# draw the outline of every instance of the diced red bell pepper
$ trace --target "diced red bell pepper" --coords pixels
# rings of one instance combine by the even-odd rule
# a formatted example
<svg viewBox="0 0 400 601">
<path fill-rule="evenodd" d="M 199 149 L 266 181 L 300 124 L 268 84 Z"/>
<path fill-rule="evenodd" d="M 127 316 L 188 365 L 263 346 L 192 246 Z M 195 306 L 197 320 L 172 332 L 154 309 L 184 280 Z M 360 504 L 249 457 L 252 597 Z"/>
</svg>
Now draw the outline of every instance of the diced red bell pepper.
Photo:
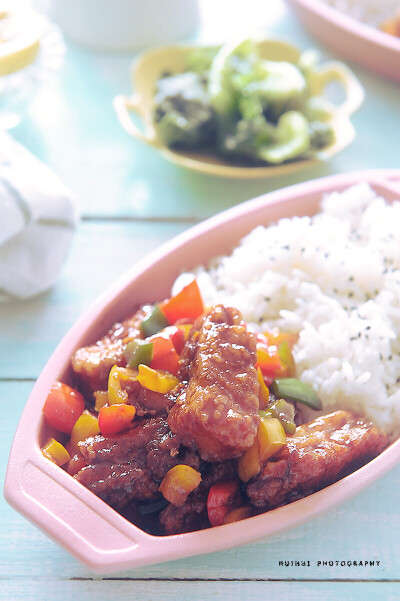
<svg viewBox="0 0 400 601">
<path fill-rule="evenodd" d="M 223 524 L 226 516 L 232 509 L 240 505 L 241 499 L 239 481 L 231 479 L 233 480 L 220 481 L 211 486 L 207 500 L 207 510 L 209 520 L 212 526 L 218 526 Z"/>
<path fill-rule="evenodd" d="M 122 431 L 127 428 L 135 416 L 136 410 L 134 406 L 125 404 L 115 404 L 108 406 L 102 407 L 99 413 L 98 419 L 100 431 L 104 436 L 115 434 Z"/>
<path fill-rule="evenodd" d="M 65 384 L 57 381 L 52 385 L 45 402 L 42 410 L 47 423 L 58 430 L 67 434 L 70 434 L 75 423 L 84 410 L 85 406 L 84 396 L 76 390 Z"/>
<path fill-rule="evenodd" d="M 159 305 L 161 310 L 167 318 L 171 325 L 179 320 L 184 319 L 194 320 L 204 312 L 204 306 L 200 291 L 196 280 L 195 279 L 187 285 L 176 295 L 164 301 Z"/>
<path fill-rule="evenodd" d="M 179 369 L 179 356 L 176 350 L 172 339 L 168 335 L 158 334 L 147 339 L 148 341 L 153 343 L 153 356 L 150 365 L 151 369 L 167 371 L 176 376 Z"/>
<path fill-rule="evenodd" d="M 158 333 L 146 339 L 148 341 L 153 341 L 154 338 L 161 337 L 168 338 L 172 340 L 173 344 L 178 355 L 182 352 L 187 337 L 186 332 L 187 326 L 185 327 L 181 325 L 172 325 L 164 328 Z"/>
<path fill-rule="evenodd" d="M 264 377 L 270 378 L 274 378 L 276 373 L 280 373 L 283 368 L 278 348 L 274 345 L 269 346 L 259 342 L 257 345 L 257 357 L 256 368 L 259 367 Z"/>
<path fill-rule="evenodd" d="M 270 347 L 275 346 L 277 347 L 279 356 L 281 361 L 281 368 L 277 368 L 272 377 L 273 379 L 278 378 L 290 377 L 295 375 L 295 365 L 292 352 L 292 349 L 298 340 L 298 334 L 289 332 L 281 332 L 276 328 L 271 331 L 262 334 L 258 334 L 258 340 L 261 345 L 266 344 Z M 272 374 L 266 374 L 269 376 Z"/>
<path fill-rule="evenodd" d="M 184 327 L 180 326 L 167 326 L 160 334 L 166 333 L 172 341 L 175 348 L 176 352 L 180 355 L 183 349 L 186 340 Z"/>
<path fill-rule="evenodd" d="M 189 334 L 193 326 L 193 322 L 189 320 L 180 320 L 176 323 L 176 327 L 182 332 L 184 340 L 184 342 L 186 342 L 189 336 Z"/>
</svg>

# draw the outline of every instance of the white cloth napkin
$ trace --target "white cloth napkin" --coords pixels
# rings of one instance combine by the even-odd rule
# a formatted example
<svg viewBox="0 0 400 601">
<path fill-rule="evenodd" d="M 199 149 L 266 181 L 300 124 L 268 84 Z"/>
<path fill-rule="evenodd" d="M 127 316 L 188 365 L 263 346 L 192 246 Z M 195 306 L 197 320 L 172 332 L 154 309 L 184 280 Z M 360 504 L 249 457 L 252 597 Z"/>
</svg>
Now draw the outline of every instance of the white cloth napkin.
<svg viewBox="0 0 400 601">
<path fill-rule="evenodd" d="M 55 282 L 70 245 L 78 219 L 78 212 L 72 195 L 52 171 L 6 133 L 0 133 L 0 300 L 8 300 L 12 298 L 29 298 L 51 287 Z"/>
</svg>

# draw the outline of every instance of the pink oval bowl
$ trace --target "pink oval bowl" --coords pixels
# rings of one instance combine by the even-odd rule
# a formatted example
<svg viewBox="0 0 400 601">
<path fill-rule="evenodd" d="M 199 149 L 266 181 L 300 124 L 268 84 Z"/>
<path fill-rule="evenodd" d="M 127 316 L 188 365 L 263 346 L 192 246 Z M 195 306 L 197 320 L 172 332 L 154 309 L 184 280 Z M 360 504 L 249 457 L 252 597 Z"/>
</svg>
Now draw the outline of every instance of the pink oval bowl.
<svg viewBox="0 0 400 601">
<path fill-rule="evenodd" d="M 345 501 L 381 476 L 400 461 L 400 440 L 395 442 L 373 461 L 336 483 L 306 498 L 244 521 L 192 533 L 163 537 L 151 536 L 134 526 L 64 471 L 43 457 L 40 448 L 47 433 L 41 411 L 46 396 L 55 378 L 68 381 L 69 360 L 75 348 L 98 339 L 115 321 L 132 313 L 138 305 L 168 296 L 173 282 L 182 269 L 190 269 L 222 253 L 228 253 L 246 233 L 259 224 L 267 224 L 285 216 L 310 215 L 318 212 L 321 197 L 328 192 L 345 189 L 361 180 L 366 180 L 381 195 L 390 201 L 400 197 L 400 171 L 385 170 L 333 176 L 300 184 L 259 197 L 222 213 L 192 228 L 161 247 L 135 266 L 113 286 L 83 315 L 62 340 L 44 368 L 29 398 L 17 430 L 11 451 L 5 482 L 5 497 L 9 503 L 93 570 L 104 573 L 225 549 L 267 537 L 301 524 Z"/>
<path fill-rule="evenodd" d="M 360 22 L 320 0 L 285 0 L 289 6 L 308 30 L 317 38 L 334 50 L 340 55 L 354 61 L 375 72 L 396 81 L 400 81 L 400 39 Z"/>
</svg>

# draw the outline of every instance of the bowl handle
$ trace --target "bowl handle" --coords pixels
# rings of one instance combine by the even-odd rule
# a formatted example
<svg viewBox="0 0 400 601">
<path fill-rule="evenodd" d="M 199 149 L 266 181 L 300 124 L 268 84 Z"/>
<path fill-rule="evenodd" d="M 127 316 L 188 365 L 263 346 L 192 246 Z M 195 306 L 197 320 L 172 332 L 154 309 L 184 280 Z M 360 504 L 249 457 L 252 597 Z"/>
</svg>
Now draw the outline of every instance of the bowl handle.
<svg viewBox="0 0 400 601">
<path fill-rule="evenodd" d="M 144 143 L 157 147 L 159 146 L 154 128 L 151 124 L 147 123 L 147 127 L 144 132 L 140 130 L 131 118 L 130 111 L 137 113 L 142 119 L 144 122 L 144 117 L 140 107 L 140 99 L 134 96 L 130 97 L 119 95 L 113 99 L 113 105 L 118 119 L 122 127 L 128 134 Z"/>
<path fill-rule="evenodd" d="M 4 495 L 9 504 L 32 521 L 60 543 L 74 555 L 93 570 L 101 573 L 123 569 L 130 566 L 148 563 L 150 557 L 157 554 L 151 537 L 137 528 L 127 523 L 125 519 L 108 507 L 104 510 L 105 504 L 90 491 L 85 489 L 69 475 L 46 459 L 40 458 L 22 459 L 18 456 L 14 458 L 15 452 L 13 446 L 5 480 Z"/>
<path fill-rule="evenodd" d="M 316 77 L 313 83 L 316 87 L 316 93 L 323 93 L 325 87 L 330 83 L 336 81 L 344 88 L 345 96 L 344 101 L 337 105 L 333 105 L 336 114 L 344 115 L 348 116 L 355 112 L 361 105 L 365 96 L 364 90 L 361 84 L 354 74 L 343 63 L 331 61 L 322 66 L 317 70 Z"/>
</svg>

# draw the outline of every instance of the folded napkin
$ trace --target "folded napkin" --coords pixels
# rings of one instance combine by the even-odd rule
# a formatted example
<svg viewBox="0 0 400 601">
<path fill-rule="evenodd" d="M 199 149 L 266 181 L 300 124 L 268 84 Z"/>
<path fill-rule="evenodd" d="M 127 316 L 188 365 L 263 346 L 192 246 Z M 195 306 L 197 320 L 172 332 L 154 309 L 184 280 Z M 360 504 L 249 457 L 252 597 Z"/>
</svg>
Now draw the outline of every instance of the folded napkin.
<svg viewBox="0 0 400 601">
<path fill-rule="evenodd" d="M 46 290 L 54 284 L 71 243 L 73 233 L 78 221 L 78 214 L 72 195 L 52 171 L 6 133 L 0 133 L 0 300 L 8 300 L 12 298 L 28 298 Z"/>
</svg>

